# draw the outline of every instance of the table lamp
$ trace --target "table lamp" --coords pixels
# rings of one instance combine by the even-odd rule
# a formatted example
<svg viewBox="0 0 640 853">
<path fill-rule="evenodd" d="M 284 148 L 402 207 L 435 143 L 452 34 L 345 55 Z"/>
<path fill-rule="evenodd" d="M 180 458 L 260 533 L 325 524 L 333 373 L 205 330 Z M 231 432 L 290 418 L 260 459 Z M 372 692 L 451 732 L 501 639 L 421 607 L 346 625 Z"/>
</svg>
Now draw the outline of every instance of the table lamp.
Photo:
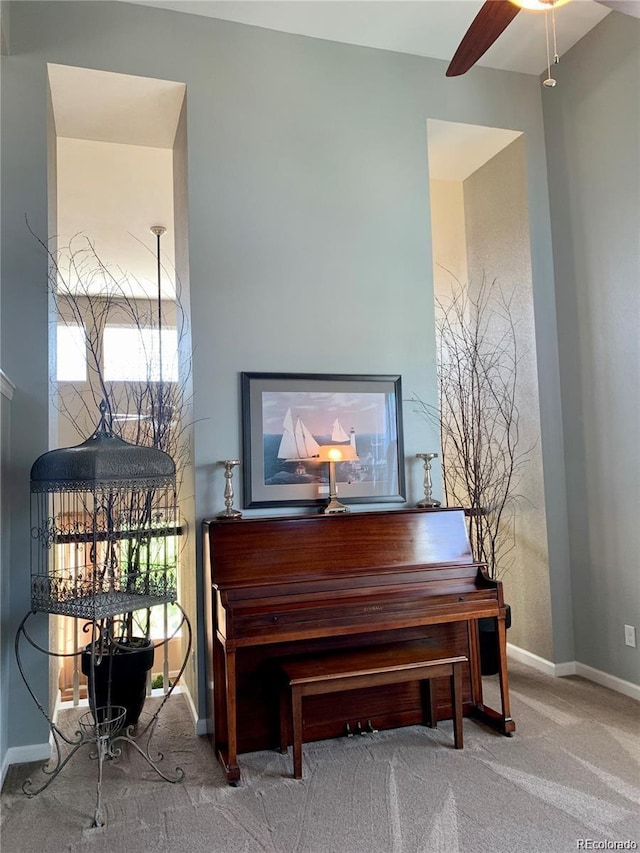
<svg viewBox="0 0 640 853">
<path fill-rule="evenodd" d="M 350 444 L 321 445 L 319 449 L 318 460 L 329 463 L 329 501 L 322 513 L 327 514 L 350 512 L 349 508 L 337 500 L 337 491 L 335 473 L 335 466 L 337 462 L 350 461 L 358 460 L 358 458 L 355 448 Z"/>
</svg>

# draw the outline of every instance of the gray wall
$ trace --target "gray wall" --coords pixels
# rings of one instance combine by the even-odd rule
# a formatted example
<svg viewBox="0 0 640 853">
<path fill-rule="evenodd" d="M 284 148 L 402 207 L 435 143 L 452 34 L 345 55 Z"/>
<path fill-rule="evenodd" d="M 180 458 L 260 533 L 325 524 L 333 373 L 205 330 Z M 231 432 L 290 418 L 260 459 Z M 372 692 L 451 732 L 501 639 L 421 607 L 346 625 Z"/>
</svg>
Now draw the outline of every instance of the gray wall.
<svg viewBox="0 0 640 853">
<path fill-rule="evenodd" d="M 0 0 L 0 53 L 5 54 L 9 52 L 10 48 L 10 9 L 8 0 Z"/>
<path fill-rule="evenodd" d="M 562 60 L 557 70 L 558 85 L 544 105 L 553 233 L 570 526 L 572 582 L 575 620 L 576 660 L 634 683 L 640 683 L 640 650 L 624 646 L 623 623 L 635 625 L 640 640 L 640 525 L 637 518 L 640 501 L 640 286 L 640 20 L 612 13 Z"/>
<path fill-rule="evenodd" d="M 433 310 L 425 120 L 429 117 L 525 131 L 534 294 L 538 291 L 536 327 L 541 364 L 541 413 L 544 461 L 560 484 L 564 483 L 553 304 L 553 277 L 540 84 L 532 77 L 480 69 L 458 80 L 446 80 L 444 62 L 343 45 L 122 3 L 26 3 L 12 7 L 12 53 L 3 67 L 2 225 L 3 229 L 2 366 L 17 384 L 11 432 L 16 436 L 16 508 L 13 518 L 12 571 L 19 575 L 10 605 L 17 615 L 28 608 L 28 472 L 33 459 L 47 447 L 45 259 L 23 226 L 26 212 L 39 234 L 46 234 L 46 61 L 180 81 L 187 83 L 189 252 L 194 368 L 196 519 L 222 509 L 222 474 L 216 462 L 240 453 L 239 371 L 252 370 L 402 374 L 406 398 L 414 392 L 427 401 L 435 401 Z M 413 455 L 436 444 L 438 436 L 405 406 L 405 448 L 411 503 L 421 497 L 422 469 Z M 25 692 L 10 725 L 10 743 L 18 745 L 37 739 Z M 561 516 L 550 534 L 560 555 L 567 544 Z M 340 314 L 326 310 L 333 300 L 340 301 Z"/>
<path fill-rule="evenodd" d="M 36 233 L 47 235 L 47 147 L 48 91 L 45 65 L 14 56 L 2 56 L 0 119 L 2 128 L 1 177 L 2 235 L 0 365 L 16 386 L 11 405 L 9 432 L 11 442 L 8 471 L 3 471 L 3 486 L 10 484 L 9 521 L 10 537 L 8 563 L 1 568 L 8 573 L 9 596 L 2 603 L 2 642 L 11 648 L 18 624 L 30 608 L 30 573 L 29 474 L 32 463 L 48 446 L 48 382 L 46 260 L 26 226 L 25 216 Z M 46 743 L 49 737 L 46 723 L 26 692 L 12 654 L 9 672 L 3 672 L 0 690 L 11 702 L 6 726 L 8 747 Z M 48 659 L 44 655 L 25 648 L 24 663 L 30 679 L 39 689 L 40 701 L 47 702 Z M 35 640 L 46 647 L 48 619 L 41 614 L 31 621 L 30 630 Z M 11 19 L 19 16 L 20 7 L 10 6 Z"/>
<path fill-rule="evenodd" d="M 10 539 L 10 490 L 8 486 L 11 461 L 11 451 L 10 430 L 11 424 L 10 413 L 13 390 L 9 379 L 0 372 L 0 683 L 3 687 L 0 691 L 0 786 L 4 771 L 2 766 L 8 745 L 9 692 L 7 686 L 12 664 L 12 653 L 13 649 L 10 635 L 5 629 L 8 613 L 8 603 L 10 599 L 10 575 L 9 571 Z"/>
</svg>

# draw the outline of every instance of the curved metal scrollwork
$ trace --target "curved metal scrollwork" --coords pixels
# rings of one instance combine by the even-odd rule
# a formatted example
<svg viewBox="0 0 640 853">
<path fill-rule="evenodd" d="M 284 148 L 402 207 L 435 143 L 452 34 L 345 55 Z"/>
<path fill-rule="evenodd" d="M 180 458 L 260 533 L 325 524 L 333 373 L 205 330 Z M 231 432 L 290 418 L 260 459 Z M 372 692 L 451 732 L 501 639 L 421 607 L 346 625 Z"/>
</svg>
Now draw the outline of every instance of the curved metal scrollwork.
<svg viewBox="0 0 640 853">
<path fill-rule="evenodd" d="M 83 651 L 65 652 L 54 652 L 40 645 L 28 632 L 26 624 L 34 612 L 28 612 L 19 625 L 15 639 L 15 653 L 19 673 L 30 695 L 49 726 L 54 753 L 40 769 L 47 778 L 42 784 L 36 786 L 30 778 L 23 783 L 22 789 L 27 796 L 32 797 L 45 790 L 69 762 L 80 748 L 86 745 L 93 747 L 89 754 L 90 758 L 98 761 L 98 774 L 95 811 L 92 826 L 97 827 L 105 825 L 102 815 L 101 795 L 104 759 L 117 759 L 122 751 L 119 742 L 128 742 L 161 778 L 168 782 L 177 783 L 184 779 L 184 770 L 177 766 L 173 773 L 163 772 L 158 763 L 164 759 L 159 751 L 152 757 L 151 741 L 159 715 L 175 688 L 186 667 L 192 647 L 192 631 L 189 619 L 181 606 L 175 603 L 181 614 L 181 618 L 172 635 L 155 644 L 154 648 L 160 648 L 171 640 L 185 626 L 187 630 L 186 652 L 180 669 L 153 715 L 144 725 L 123 727 L 126 709 L 116 706 L 97 707 L 83 714 L 78 722 L 79 727 L 72 737 L 64 733 L 50 717 L 28 682 L 21 655 L 21 645 L 24 640 L 38 651 L 50 657 L 68 658 L 81 655 Z M 109 647 L 126 649 L 113 635 L 111 625 L 112 619 L 103 623 L 89 622 L 84 625 L 82 631 L 92 634 L 89 646 L 93 655 L 103 655 Z"/>
</svg>

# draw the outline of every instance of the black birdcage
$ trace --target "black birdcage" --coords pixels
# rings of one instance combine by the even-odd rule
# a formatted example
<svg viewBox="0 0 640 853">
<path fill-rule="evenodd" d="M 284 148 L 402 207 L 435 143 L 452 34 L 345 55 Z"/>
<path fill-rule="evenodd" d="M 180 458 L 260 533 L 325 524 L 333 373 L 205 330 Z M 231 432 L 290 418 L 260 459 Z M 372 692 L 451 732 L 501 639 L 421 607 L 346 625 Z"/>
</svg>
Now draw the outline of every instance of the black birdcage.
<svg viewBox="0 0 640 853">
<path fill-rule="evenodd" d="M 176 601 L 179 521 L 176 494 L 176 468 L 171 456 L 158 449 L 131 444 L 114 435 L 107 424 L 106 405 L 102 403 L 100 423 L 93 435 L 80 445 L 47 452 L 38 458 L 31 468 L 31 609 L 96 621 L 142 608 Z"/>
</svg>

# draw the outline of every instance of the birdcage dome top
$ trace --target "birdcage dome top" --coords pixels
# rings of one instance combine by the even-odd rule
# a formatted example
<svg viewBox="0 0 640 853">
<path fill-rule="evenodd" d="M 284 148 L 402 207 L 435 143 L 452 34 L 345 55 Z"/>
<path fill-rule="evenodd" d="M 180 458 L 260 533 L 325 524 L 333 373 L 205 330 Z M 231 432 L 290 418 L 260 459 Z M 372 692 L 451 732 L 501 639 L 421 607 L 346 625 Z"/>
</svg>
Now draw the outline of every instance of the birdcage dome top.
<svg viewBox="0 0 640 853">
<path fill-rule="evenodd" d="M 106 406 L 102 403 L 100 424 L 92 435 L 80 445 L 47 451 L 34 462 L 31 471 L 31 491 L 46 491 L 62 489 L 89 489 L 113 485 L 150 487 L 164 485 L 175 479 L 176 471 L 174 460 L 166 453 L 156 448 L 132 444 L 115 435 L 106 422 Z"/>
</svg>

